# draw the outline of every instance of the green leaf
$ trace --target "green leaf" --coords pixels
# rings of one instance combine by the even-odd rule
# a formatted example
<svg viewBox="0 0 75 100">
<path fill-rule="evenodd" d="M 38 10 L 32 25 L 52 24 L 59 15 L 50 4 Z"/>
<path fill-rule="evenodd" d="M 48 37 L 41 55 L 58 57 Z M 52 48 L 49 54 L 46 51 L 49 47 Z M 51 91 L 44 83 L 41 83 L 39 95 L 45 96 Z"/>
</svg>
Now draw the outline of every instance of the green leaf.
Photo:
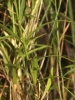
<svg viewBox="0 0 75 100">
<path fill-rule="evenodd" d="M 43 99 L 48 91 L 50 87 L 52 82 L 51 79 L 52 78 L 48 78 L 47 84 L 42 97 L 41 100 L 43 100 Z"/>
<path fill-rule="evenodd" d="M 12 73 L 13 77 L 13 83 L 16 84 L 17 82 L 17 74 L 16 67 L 13 67 Z"/>
<path fill-rule="evenodd" d="M 66 72 L 64 76 L 65 76 L 71 73 L 75 72 L 75 66 L 73 69 L 73 67 L 68 71 Z"/>
<path fill-rule="evenodd" d="M 75 99 L 75 95 L 65 87 L 64 87 L 67 92 Z"/>
<path fill-rule="evenodd" d="M 4 25 L 0 23 L 0 27 L 4 30 L 10 35 L 12 35 L 15 39 L 15 37 L 18 38 L 17 34 L 15 34 L 12 30 L 8 28 Z"/>
<path fill-rule="evenodd" d="M 32 9 L 33 9 L 35 4 L 35 0 L 32 0 Z"/>
<path fill-rule="evenodd" d="M 67 68 L 66 69 L 70 68 L 74 68 L 75 66 L 75 64 L 70 64 L 72 65 L 68 65 L 63 68 L 63 69 Z"/>
<path fill-rule="evenodd" d="M 37 48 L 35 48 L 28 52 L 28 54 L 30 54 L 37 51 L 41 50 L 48 47 L 47 45 L 41 45 Z"/>
<path fill-rule="evenodd" d="M 22 0 L 20 7 L 19 15 L 19 19 L 20 23 L 22 22 L 24 9 L 25 7 L 25 0 Z"/>
<path fill-rule="evenodd" d="M 46 88 L 45 89 L 42 97 L 41 100 L 43 100 L 43 99 L 50 88 L 52 83 L 52 79 L 50 78 L 48 78 Z M 51 76 L 53 76 L 53 68 L 52 66 L 50 73 Z"/>
<path fill-rule="evenodd" d="M 10 62 L 10 56 L 9 58 L 8 53 L 6 49 L 2 43 L 0 43 L 0 49 L 2 53 L 3 58 L 3 62 L 7 64 Z M 5 65 L 5 69 L 7 73 L 8 75 L 9 73 L 9 66 Z"/>
<path fill-rule="evenodd" d="M 54 68 L 52 67 L 50 72 L 51 74 L 51 76 L 53 76 Z"/>
<path fill-rule="evenodd" d="M 51 4 L 52 0 L 44 0 L 44 4 L 46 8 L 49 4 L 50 2 Z"/>
<path fill-rule="evenodd" d="M 31 62 L 31 65 L 30 70 L 33 81 L 33 82 L 35 86 L 37 82 L 37 78 L 38 68 L 38 61 L 37 57 L 34 57 Z"/>
<path fill-rule="evenodd" d="M 44 3 L 46 7 L 47 7 L 50 1 L 48 0 L 44 0 Z"/>
</svg>

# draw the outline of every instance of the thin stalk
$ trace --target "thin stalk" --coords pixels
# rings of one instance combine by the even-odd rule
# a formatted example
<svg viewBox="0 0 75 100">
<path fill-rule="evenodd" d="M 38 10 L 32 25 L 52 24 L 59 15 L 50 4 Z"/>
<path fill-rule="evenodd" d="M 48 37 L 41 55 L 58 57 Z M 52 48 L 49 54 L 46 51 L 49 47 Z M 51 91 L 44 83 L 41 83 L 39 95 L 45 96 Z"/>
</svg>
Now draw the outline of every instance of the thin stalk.
<svg viewBox="0 0 75 100">
<path fill-rule="evenodd" d="M 63 99 L 64 100 L 64 79 L 63 78 L 62 66 L 61 66 L 61 47 L 60 47 L 59 41 L 60 41 L 60 34 L 59 34 L 59 30 L 57 30 L 57 42 L 58 42 L 58 64 L 59 64 L 60 72 L 62 77 L 61 80 L 62 79 L 62 96 L 61 96 L 61 91 L 60 91 L 60 99 L 62 100 Z M 56 16 L 56 20 L 58 20 L 58 13 L 59 13 L 60 7 L 61 6 L 61 2 L 63 1 L 61 0 L 59 4 L 58 11 L 56 5 L 55 6 L 56 7 L 56 14 L 57 16 Z M 59 22 L 57 22 L 57 29 L 58 29 L 59 26 Z M 55 3 L 56 4 L 56 3 Z M 55 25 L 54 25 L 55 26 Z"/>
<path fill-rule="evenodd" d="M 70 0 L 68 1 L 69 5 L 69 12 L 68 12 L 70 17 L 73 22 L 74 22 L 73 9 L 72 8 L 73 4 L 72 6 L 72 1 Z M 71 27 L 72 37 L 73 46 L 75 43 L 75 24 L 73 23 L 71 23 Z M 74 65 L 75 63 L 75 51 L 74 53 Z M 74 96 L 75 94 L 75 83 L 74 85 Z M 74 73 L 74 83 L 75 81 L 75 71 Z M 74 52 L 75 50 L 75 45 L 74 47 Z"/>
<path fill-rule="evenodd" d="M 61 6 L 62 0 L 60 0 L 58 10 L 54 21 L 51 31 L 49 35 L 49 39 L 50 38 L 52 34 L 57 21 L 58 16 L 59 12 Z"/>
</svg>

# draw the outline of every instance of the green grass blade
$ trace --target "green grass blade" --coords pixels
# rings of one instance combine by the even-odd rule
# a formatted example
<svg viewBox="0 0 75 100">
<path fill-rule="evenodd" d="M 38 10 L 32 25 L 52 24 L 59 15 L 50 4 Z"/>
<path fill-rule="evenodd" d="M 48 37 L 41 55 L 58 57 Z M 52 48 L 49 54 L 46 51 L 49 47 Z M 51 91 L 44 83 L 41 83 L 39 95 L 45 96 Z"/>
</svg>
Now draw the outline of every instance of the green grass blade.
<svg viewBox="0 0 75 100">
<path fill-rule="evenodd" d="M 22 23 L 24 10 L 25 8 L 25 0 L 22 0 L 21 4 L 20 4 L 19 17 L 19 22 Z"/>
<path fill-rule="evenodd" d="M 34 57 L 31 61 L 30 71 L 31 73 L 34 85 L 36 86 L 37 81 L 38 69 L 38 61 L 37 57 Z"/>
<path fill-rule="evenodd" d="M 43 95 L 41 99 L 42 100 L 43 100 L 43 99 L 48 91 L 49 91 L 50 88 L 52 83 L 52 79 L 50 78 L 48 78 L 45 90 L 44 91 Z M 51 76 L 53 76 L 53 68 L 52 66 L 50 73 Z"/>
</svg>

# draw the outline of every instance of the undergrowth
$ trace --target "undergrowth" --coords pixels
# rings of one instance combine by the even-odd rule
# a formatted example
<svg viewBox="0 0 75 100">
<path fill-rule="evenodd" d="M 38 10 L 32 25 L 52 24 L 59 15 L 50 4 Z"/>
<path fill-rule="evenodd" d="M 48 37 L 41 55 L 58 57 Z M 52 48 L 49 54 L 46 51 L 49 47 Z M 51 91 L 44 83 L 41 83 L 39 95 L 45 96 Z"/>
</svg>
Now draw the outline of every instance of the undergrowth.
<svg viewBox="0 0 75 100">
<path fill-rule="evenodd" d="M 74 53 L 75 47 L 75 41 L 74 16 L 74 1 L 66 0 L 57 0 L 46 0 L 0 0 L 0 99 L 3 100 L 71 100 L 75 99 L 75 63 L 75 51 Z"/>
</svg>

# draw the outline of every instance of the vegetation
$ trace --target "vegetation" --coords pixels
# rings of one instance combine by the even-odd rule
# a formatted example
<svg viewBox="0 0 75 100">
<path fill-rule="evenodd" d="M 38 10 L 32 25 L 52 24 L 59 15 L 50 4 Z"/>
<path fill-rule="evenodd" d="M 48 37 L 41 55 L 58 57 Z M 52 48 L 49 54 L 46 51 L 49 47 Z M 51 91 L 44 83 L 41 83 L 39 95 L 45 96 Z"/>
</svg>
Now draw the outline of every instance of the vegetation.
<svg viewBox="0 0 75 100">
<path fill-rule="evenodd" d="M 75 98 L 75 54 L 74 49 L 75 51 L 75 41 L 74 16 L 74 8 L 75 8 L 74 4 L 74 0 L 22 0 L 0 0 L 0 100 L 74 100 Z"/>
</svg>

